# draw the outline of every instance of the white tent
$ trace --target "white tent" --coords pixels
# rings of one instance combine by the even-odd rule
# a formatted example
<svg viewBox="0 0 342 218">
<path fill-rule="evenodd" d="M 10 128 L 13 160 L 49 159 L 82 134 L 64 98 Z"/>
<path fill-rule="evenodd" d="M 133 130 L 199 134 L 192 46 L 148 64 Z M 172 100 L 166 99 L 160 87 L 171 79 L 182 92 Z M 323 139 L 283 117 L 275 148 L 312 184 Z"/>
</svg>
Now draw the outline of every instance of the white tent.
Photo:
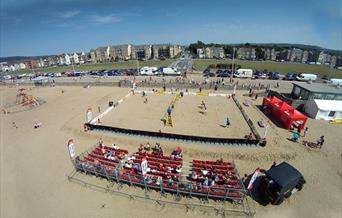
<svg viewBox="0 0 342 218">
<path fill-rule="evenodd" d="M 342 101 L 336 100 L 327 100 L 315 99 L 311 99 L 305 103 L 304 108 L 305 112 L 312 118 L 316 119 L 329 120 L 342 119 Z"/>
</svg>

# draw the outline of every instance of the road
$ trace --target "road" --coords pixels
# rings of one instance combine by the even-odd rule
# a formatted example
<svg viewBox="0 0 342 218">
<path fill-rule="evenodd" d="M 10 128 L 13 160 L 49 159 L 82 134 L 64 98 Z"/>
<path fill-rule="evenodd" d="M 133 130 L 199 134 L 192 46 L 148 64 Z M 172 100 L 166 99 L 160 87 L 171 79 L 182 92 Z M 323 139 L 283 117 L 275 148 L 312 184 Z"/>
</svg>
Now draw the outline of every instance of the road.
<svg viewBox="0 0 342 218">
<path fill-rule="evenodd" d="M 187 72 L 192 71 L 193 62 L 192 57 L 188 52 L 185 52 L 183 57 L 182 57 L 178 59 L 172 63 L 171 63 L 169 67 L 174 68 L 175 68 L 183 73 L 183 72 Z"/>
</svg>

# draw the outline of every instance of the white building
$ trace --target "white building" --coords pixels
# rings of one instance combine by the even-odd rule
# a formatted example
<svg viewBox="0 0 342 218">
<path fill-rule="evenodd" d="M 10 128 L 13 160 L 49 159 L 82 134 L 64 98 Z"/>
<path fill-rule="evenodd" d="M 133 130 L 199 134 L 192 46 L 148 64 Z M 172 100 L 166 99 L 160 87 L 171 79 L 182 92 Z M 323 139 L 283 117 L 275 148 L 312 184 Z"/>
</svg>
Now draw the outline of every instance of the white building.
<svg viewBox="0 0 342 218">
<path fill-rule="evenodd" d="M 198 57 L 201 58 L 205 58 L 204 49 L 202 48 L 198 48 L 197 51 Z"/>
<path fill-rule="evenodd" d="M 313 119 L 328 120 L 342 119 L 342 101 L 338 100 L 326 100 L 316 99 L 313 99 L 309 100 L 305 103 L 304 108 L 305 112 Z"/>
<path fill-rule="evenodd" d="M 73 61 L 73 63 L 78 64 L 80 63 L 78 54 L 74 53 L 75 54 L 71 55 L 71 57 Z"/>
<path fill-rule="evenodd" d="M 69 55 L 67 54 L 65 54 L 64 59 L 64 64 L 69 65 L 71 64 L 71 60 Z"/>
</svg>

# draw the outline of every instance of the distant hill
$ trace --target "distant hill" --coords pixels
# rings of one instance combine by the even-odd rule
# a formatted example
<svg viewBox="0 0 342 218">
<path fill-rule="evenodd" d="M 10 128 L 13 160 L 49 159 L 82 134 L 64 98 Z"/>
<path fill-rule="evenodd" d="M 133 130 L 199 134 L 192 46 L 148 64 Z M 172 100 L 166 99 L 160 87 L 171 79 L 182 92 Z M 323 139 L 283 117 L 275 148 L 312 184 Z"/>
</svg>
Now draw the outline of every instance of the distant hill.
<svg viewBox="0 0 342 218">
<path fill-rule="evenodd" d="M 46 56 L 18 56 L 4 57 L 0 57 L 0 62 L 7 62 L 9 63 L 14 62 L 23 61 L 31 59 L 37 59 L 49 57 L 54 55 L 48 55 Z"/>
<path fill-rule="evenodd" d="M 324 51 L 331 54 L 338 55 L 342 55 L 342 50 L 327 49 L 325 48 L 313 45 L 298 44 L 282 43 L 248 43 L 251 46 L 269 47 L 288 48 L 296 48 L 304 50 L 313 50 Z M 238 43 L 240 44 L 231 44 L 229 45 L 236 46 L 246 46 L 247 43 L 244 44 L 242 43 Z"/>
</svg>

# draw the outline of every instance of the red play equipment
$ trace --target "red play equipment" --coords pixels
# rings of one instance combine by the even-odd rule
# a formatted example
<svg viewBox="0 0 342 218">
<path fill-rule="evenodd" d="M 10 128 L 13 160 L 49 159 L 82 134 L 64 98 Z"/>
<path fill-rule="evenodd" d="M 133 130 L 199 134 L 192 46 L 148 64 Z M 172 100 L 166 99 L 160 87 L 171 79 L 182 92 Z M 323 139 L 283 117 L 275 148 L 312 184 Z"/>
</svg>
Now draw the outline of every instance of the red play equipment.
<svg viewBox="0 0 342 218">
<path fill-rule="evenodd" d="M 308 118 L 303 114 L 301 113 L 285 102 L 274 96 L 268 96 L 263 98 L 263 108 L 268 111 L 271 112 L 272 117 L 273 117 L 283 125 L 285 129 L 290 129 L 294 127 L 299 127 L 297 128 L 303 129 L 304 128 Z"/>
</svg>

